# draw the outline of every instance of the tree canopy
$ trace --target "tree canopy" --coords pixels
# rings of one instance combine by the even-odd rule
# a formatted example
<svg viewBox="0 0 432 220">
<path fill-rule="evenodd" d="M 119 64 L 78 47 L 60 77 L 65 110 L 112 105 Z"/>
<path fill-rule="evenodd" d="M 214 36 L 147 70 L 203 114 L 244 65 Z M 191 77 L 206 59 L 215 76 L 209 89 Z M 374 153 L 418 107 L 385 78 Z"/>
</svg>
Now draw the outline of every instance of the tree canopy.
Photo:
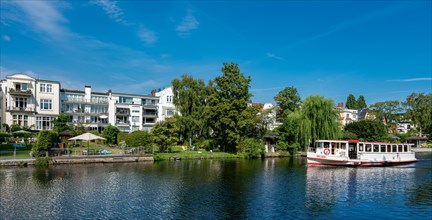
<svg viewBox="0 0 432 220">
<path fill-rule="evenodd" d="M 208 107 L 206 113 L 209 117 L 210 127 L 212 130 L 212 135 L 216 143 L 228 151 L 235 152 L 241 137 L 241 122 L 243 119 L 243 113 L 247 108 L 248 101 L 251 96 L 249 89 L 250 77 L 246 77 L 240 71 L 238 64 L 232 63 L 223 63 L 222 76 L 217 77 L 209 82 L 210 94 L 208 98 Z"/>
<path fill-rule="evenodd" d="M 205 136 L 207 133 L 207 123 L 205 111 L 206 104 L 206 100 L 208 96 L 209 90 L 208 88 L 202 80 L 195 79 L 192 77 L 185 74 L 181 76 L 181 79 L 175 79 L 172 81 L 173 89 L 174 96 L 173 101 L 177 109 L 181 115 L 178 119 L 178 126 L 180 130 L 180 134 L 183 140 L 187 142 L 190 138 L 194 139 L 196 137 L 201 136 Z"/>
<path fill-rule="evenodd" d="M 70 122 L 70 118 L 66 115 L 64 113 L 60 113 L 58 117 L 53 120 L 53 129 L 59 132 L 65 131 L 69 129 L 68 122 Z"/>
<path fill-rule="evenodd" d="M 286 87 L 275 96 L 274 99 L 281 110 L 282 113 L 288 110 L 292 112 L 299 108 L 301 101 L 300 95 L 295 87 L 291 86 L 292 87 Z"/>
<path fill-rule="evenodd" d="M 174 145 L 178 143 L 179 139 L 179 130 L 177 126 L 177 117 L 173 117 L 160 122 L 156 123 L 152 130 L 151 129 L 152 138 L 153 138 L 152 142 L 156 144 L 160 147 L 160 151 L 163 152 L 169 147 Z"/>
<path fill-rule="evenodd" d="M 371 105 L 370 108 L 371 112 L 374 114 L 377 119 L 382 121 L 385 124 L 393 124 L 397 122 L 402 111 L 402 107 L 400 101 L 396 100 L 390 100 L 392 101 L 379 102 L 375 102 L 377 103 Z"/>
<path fill-rule="evenodd" d="M 107 144 L 116 144 L 117 142 L 117 134 L 119 133 L 119 129 L 116 127 L 112 125 L 109 125 L 103 130 L 102 134 L 105 139 Z"/>
<path fill-rule="evenodd" d="M 357 101 L 357 108 L 359 109 L 366 108 L 367 106 L 365 99 L 363 95 L 360 95 Z"/>
<path fill-rule="evenodd" d="M 357 109 L 358 107 L 357 102 L 353 94 L 349 94 L 347 98 L 345 107 L 348 109 Z"/>
<path fill-rule="evenodd" d="M 406 100 L 403 104 L 406 109 L 406 116 L 415 126 L 419 132 L 420 137 L 424 134 L 432 135 L 432 93 L 427 94 L 421 93 L 413 93 L 408 96 Z"/>
<path fill-rule="evenodd" d="M 386 127 L 381 121 L 371 120 L 362 120 L 350 123 L 345 126 L 345 131 L 353 133 L 357 136 L 357 138 L 369 141 L 384 141 L 387 139 L 386 134 L 387 136 L 387 131 Z"/>
</svg>

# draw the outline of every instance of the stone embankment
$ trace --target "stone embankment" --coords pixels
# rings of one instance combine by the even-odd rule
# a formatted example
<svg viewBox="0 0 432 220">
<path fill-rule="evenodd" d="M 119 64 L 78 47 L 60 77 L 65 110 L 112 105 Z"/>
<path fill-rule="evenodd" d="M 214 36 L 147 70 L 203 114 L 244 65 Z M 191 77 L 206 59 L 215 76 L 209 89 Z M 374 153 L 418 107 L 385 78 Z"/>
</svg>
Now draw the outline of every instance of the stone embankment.
<svg viewBox="0 0 432 220">
<path fill-rule="evenodd" d="M 133 162 L 154 161 L 154 158 L 150 156 L 138 156 L 116 155 L 90 155 L 88 156 L 69 156 L 51 157 L 51 163 L 55 165 L 58 164 L 73 164 L 94 163 L 116 163 Z M 12 159 L 0 160 L 0 166 L 16 166 L 29 165 L 33 165 L 35 160 L 34 158 L 30 159 Z"/>
</svg>

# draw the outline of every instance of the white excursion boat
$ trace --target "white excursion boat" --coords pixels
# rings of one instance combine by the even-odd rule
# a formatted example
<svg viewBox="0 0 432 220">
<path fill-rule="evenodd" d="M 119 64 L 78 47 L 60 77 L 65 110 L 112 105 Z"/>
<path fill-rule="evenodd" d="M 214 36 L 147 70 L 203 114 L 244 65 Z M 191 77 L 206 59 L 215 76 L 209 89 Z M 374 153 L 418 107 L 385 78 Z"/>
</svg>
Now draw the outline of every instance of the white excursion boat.
<svg viewBox="0 0 432 220">
<path fill-rule="evenodd" d="M 317 140 L 314 147 L 308 147 L 307 158 L 307 164 L 312 165 L 348 166 L 389 166 L 406 164 L 416 162 L 415 153 L 411 151 L 413 144 L 403 143 L 393 143 L 371 142 L 361 142 L 357 140 Z"/>
</svg>

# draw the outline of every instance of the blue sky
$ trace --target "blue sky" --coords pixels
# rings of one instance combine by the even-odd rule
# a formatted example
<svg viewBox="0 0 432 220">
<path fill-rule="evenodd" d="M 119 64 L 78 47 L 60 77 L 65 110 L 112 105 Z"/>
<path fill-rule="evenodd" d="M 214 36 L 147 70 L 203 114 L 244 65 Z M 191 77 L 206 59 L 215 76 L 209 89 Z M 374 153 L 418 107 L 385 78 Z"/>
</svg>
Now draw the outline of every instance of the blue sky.
<svg viewBox="0 0 432 220">
<path fill-rule="evenodd" d="M 151 90 L 169 86 L 172 80 L 186 73 L 206 81 L 221 75 L 222 62 L 236 62 L 244 74 L 252 78 L 250 91 L 254 102 L 274 102 L 273 97 L 286 86 L 295 86 L 303 98 L 312 95 L 321 95 L 339 102 L 345 102 L 348 94 L 364 95 L 368 104 L 389 100 L 404 100 L 413 92 L 432 93 L 431 1 L 179 1 L 112 1 L 108 0 L 90 1 L 9 1 L 1 1 L 0 66 L 2 78 L 12 73 L 23 72 L 38 78 L 61 81 L 63 89 L 84 89 L 84 85 L 91 85 L 95 91 L 112 91 L 139 94 L 149 94 Z"/>
</svg>

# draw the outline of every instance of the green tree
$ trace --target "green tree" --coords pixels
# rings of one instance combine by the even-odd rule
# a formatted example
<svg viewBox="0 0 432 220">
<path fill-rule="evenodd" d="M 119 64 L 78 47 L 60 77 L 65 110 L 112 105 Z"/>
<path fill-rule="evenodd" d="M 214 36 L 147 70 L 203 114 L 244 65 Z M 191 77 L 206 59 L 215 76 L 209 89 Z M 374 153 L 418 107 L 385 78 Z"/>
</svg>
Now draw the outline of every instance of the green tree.
<svg viewBox="0 0 432 220">
<path fill-rule="evenodd" d="M 286 87 L 275 96 L 274 99 L 279 107 L 281 112 L 284 113 L 288 110 L 293 113 L 296 109 L 298 109 L 301 103 L 301 99 L 299 94 L 296 88 L 292 86 L 290 87 Z"/>
<path fill-rule="evenodd" d="M 363 95 L 360 95 L 357 101 L 357 108 L 359 109 L 366 108 L 367 106 L 365 99 Z"/>
<path fill-rule="evenodd" d="M 213 138 L 218 146 L 219 145 L 226 151 L 235 152 L 241 137 L 242 132 L 240 123 L 243 118 L 243 113 L 247 108 L 247 103 L 251 95 L 249 92 L 250 77 L 246 77 L 240 71 L 238 64 L 232 63 L 223 63 L 222 76 L 217 77 L 208 84 L 211 90 L 210 96 L 208 98 L 208 108 L 206 109 L 206 113 L 209 117 Z"/>
<path fill-rule="evenodd" d="M 372 113 L 377 119 L 382 121 L 385 124 L 389 125 L 397 123 L 399 119 L 399 114 L 402 110 L 402 107 L 400 101 L 396 100 L 391 100 L 393 101 L 378 102 L 370 106 L 370 109 Z"/>
<path fill-rule="evenodd" d="M 356 138 L 363 139 L 369 141 L 385 141 L 387 138 L 387 131 L 386 127 L 381 121 L 371 120 L 362 120 L 350 123 L 345 126 L 345 131 L 348 132 L 354 133 L 358 137 Z"/>
<path fill-rule="evenodd" d="M 181 76 L 181 79 L 175 79 L 172 81 L 173 89 L 174 96 L 173 101 L 177 109 L 181 113 L 181 117 L 178 118 L 178 122 L 181 136 L 186 142 L 192 139 L 208 134 L 208 129 L 205 111 L 206 101 L 208 94 L 209 89 L 202 80 L 195 79 L 192 77 L 185 74 Z"/>
<path fill-rule="evenodd" d="M 66 115 L 64 113 L 60 113 L 58 117 L 53 120 L 53 129 L 57 131 L 57 132 L 61 132 L 69 129 L 68 122 L 70 122 L 70 118 Z"/>
<path fill-rule="evenodd" d="M 345 105 L 347 109 L 356 109 L 358 108 L 356 99 L 355 99 L 354 95 L 350 94 L 349 94 L 346 101 L 346 105 Z"/>
<path fill-rule="evenodd" d="M 413 93 L 408 96 L 406 100 L 403 104 L 406 109 L 406 117 L 411 120 L 411 121 L 415 126 L 418 131 L 420 136 L 424 134 L 432 135 L 432 93 L 427 94 L 421 93 Z"/>
<path fill-rule="evenodd" d="M 44 156 L 45 152 L 49 149 L 50 149 L 53 144 L 57 142 L 58 136 L 56 132 L 54 132 L 47 130 L 43 130 L 39 132 L 38 137 L 36 144 L 34 144 L 32 148 L 32 152 L 33 156 L 39 157 L 40 156 Z"/>
<path fill-rule="evenodd" d="M 303 129 L 311 129 L 308 131 L 301 131 L 304 132 L 310 132 L 310 135 L 312 143 L 319 139 L 335 139 L 339 138 L 340 134 L 340 125 L 338 121 L 338 111 L 333 107 L 334 103 L 331 99 L 327 99 L 321 96 L 309 96 L 303 102 L 301 110 L 305 118 L 310 121 L 310 127 L 305 125 Z M 304 149 L 308 145 L 303 145 Z"/>
<path fill-rule="evenodd" d="M 128 147 L 142 147 L 146 146 L 151 143 L 152 139 L 149 133 L 145 131 L 135 131 L 131 133 L 130 133 L 126 139 L 126 143 Z"/>
<path fill-rule="evenodd" d="M 282 125 L 278 126 L 275 131 L 279 134 L 278 141 L 280 146 L 285 146 L 281 147 L 293 153 L 297 151 L 299 146 L 303 146 L 304 147 L 308 145 L 311 139 L 311 121 L 305 116 L 304 112 L 300 110 L 295 111 L 290 113 L 284 116 L 282 120 Z"/>
<path fill-rule="evenodd" d="M 117 134 L 119 133 L 119 129 L 116 127 L 112 125 L 108 125 L 103 131 L 102 134 L 105 139 L 107 144 L 117 144 Z"/>
<path fill-rule="evenodd" d="M 153 143 L 154 143 L 159 146 L 161 152 L 163 152 L 168 149 L 168 147 L 174 146 L 174 145 L 178 143 L 179 139 L 179 129 L 177 125 L 177 117 L 171 117 L 173 118 L 168 118 L 167 120 L 156 123 L 152 130 L 151 129 L 151 133 L 153 137 Z"/>
</svg>

